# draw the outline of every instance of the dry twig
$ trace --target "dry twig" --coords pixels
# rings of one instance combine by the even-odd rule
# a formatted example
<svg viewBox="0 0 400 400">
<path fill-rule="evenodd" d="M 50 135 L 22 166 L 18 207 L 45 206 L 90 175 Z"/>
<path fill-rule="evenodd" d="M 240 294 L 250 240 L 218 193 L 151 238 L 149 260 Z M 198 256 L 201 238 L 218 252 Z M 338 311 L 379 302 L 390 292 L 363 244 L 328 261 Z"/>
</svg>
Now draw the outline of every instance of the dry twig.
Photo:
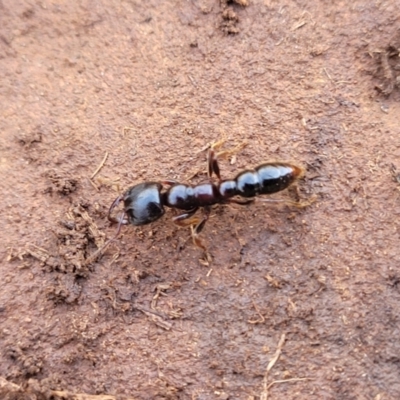
<svg viewBox="0 0 400 400">
<path fill-rule="evenodd" d="M 171 329 L 173 325 L 161 316 L 160 314 L 150 310 L 138 305 L 135 305 L 134 308 L 135 308 L 143 313 L 147 316 L 158 326 L 166 330 L 170 330 Z"/>
<path fill-rule="evenodd" d="M 265 322 L 265 318 L 261 313 L 259 309 L 254 301 L 252 301 L 253 303 L 254 308 L 259 316 L 259 318 L 254 320 L 248 320 L 248 323 L 252 324 L 256 324 L 263 323 Z"/>
</svg>

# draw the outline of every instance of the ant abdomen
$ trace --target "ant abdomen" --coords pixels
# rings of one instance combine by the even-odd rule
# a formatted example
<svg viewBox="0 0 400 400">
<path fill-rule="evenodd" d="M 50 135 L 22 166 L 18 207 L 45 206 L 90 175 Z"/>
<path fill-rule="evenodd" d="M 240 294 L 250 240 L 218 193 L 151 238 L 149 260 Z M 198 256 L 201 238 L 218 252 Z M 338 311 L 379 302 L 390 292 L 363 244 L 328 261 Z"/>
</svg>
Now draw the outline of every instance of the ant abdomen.
<svg viewBox="0 0 400 400">
<path fill-rule="evenodd" d="M 278 192 L 290 186 L 294 182 L 303 176 L 304 170 L 300 167 L 289 163 L 279 162 L 272 162 L 260 165 L 253 170 L 246 170 L 237 175 L 235 179 L 236 185 L 236 194 L 242 197 L 254 197 L 261 194 L 270 194 Z"/>
<path fill-rule="evenodd" d="M 259 193 L 260 189 L 260 183 L 259 179 L 258 174 L 255 170 L 245 170 L 236 176 L 235 180 L 236 182 L 236 194 L 242 197 L 255 197 Z"/>
<path fill-rule="evenodd" d="M 290 186 L 294 182 L 304 176 L 304 169 L 298 166 L 289 163 L 279 162 L 274 162 L 272 163 L 266 163 L 259 166 L 256 169 L 260 185 L 259 194 L 270 194 L 278 192 Z"/>
</svg>

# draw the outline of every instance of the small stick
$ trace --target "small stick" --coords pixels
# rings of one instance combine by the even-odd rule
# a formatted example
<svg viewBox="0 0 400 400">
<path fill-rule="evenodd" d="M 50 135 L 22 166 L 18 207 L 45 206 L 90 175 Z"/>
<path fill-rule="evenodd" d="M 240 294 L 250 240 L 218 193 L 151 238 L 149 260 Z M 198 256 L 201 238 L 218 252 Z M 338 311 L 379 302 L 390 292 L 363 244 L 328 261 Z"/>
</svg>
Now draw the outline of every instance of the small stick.
<svg viewBox="0 0 400 400">
<path fill-rule="evenodd" d="M 326 68 L 323 68 L 323 69 L 325 73 L 329 79 L 330 80 L 332 81 L 332 79 Z"/>
<path fill-rule="evenodd" d="M 104 165 L 108 157 L 108 152 L 106 152 L 104 157 L 102 161 L 98 167 L 95 171 L 91 176 L 90 179 L 93 179 L 99 172 Z"/>
</svg>

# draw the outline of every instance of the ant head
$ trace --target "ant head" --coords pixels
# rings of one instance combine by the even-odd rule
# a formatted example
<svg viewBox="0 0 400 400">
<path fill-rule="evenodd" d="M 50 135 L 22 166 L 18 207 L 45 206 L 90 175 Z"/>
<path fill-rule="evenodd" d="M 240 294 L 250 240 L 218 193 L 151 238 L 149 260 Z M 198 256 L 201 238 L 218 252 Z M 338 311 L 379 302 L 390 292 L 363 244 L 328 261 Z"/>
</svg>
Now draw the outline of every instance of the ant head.
<svg viewBox="0 0 400 400">
<path fill-rule="evenodd" d="M 162 187 L 160 183 L 156 182 L 145 182 L 132 187 L 123 195 L 124 207 L 124 211 L 128 219 L 128 222 L 136 226 L 150 223 L 160 218 L 165 213 L 162 200 L 161 191 Z"/>
</svg>

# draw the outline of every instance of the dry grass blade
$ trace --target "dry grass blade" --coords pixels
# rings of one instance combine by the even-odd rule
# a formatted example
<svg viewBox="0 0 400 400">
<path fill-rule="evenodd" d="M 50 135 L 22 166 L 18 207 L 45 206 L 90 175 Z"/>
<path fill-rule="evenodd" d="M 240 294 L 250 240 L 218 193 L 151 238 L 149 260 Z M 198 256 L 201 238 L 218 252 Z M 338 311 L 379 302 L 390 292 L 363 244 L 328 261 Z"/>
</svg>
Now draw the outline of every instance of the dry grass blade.
<svg viewBox="0 0 400 400">
<path fill-rule="evenodd" d="M 108 152 L 106 152 L 104 157 L 103 158 L 103 159 L 100 164 L 91 176 L 90 179 L 93 179 L 99 172 L 104 165 L 108 157 Z"/>
<path fill-rule="evenodd" d="M 277 380 L 270 383 L 267 387 L 268 389 L 274 385 L 274 384 L 281 383 L 292 382 L 308 380 L 311 378 L 291 378 L 289 379 L 281 380 Z"/>
<path fill-rule="evenodd" d="M 278 360 L 280 356 L 282 349 L 286 339 L 285 334 L 282 334 L 276 351 L 274 355 L 268 364 L 263 381 L 263 390 L 260 396 L 260 400 L 268 400 L 269 389 L 274 385 L 280 383 L 294 382 L 301 381 L 310 380 L 310 378 L 293 378 L 281 380 L 276 380 L 268 384 L 268 374 Z"/>
<path fill-rule="evenodd" d="M 269 372 L 273 367 L 279 358 L 282 350 L 282 348 L 285 342 L 286 336 L 287 335 L 283 334 L 282 335 L 279 341 L 277 349 L 274 355 L 268 364 L 264 377 L 263 382 L 263 391 L 260 397 L 260 400 L 267 400 L 268 398 L 268 391 L 269 387 L 268 382 L 268 374 Z"/>
<path fill-rule="evenodd" d="M 267 367 L 266 371 L 267 373 L 271 370 L 278 359 L 279 359 L 281 352 L 283 346 L 286 338 L 285 334 L 282 334 L 282 335 L 278 344 L 278 347 L 273 357 L 270 361 Z"/>
</svg>

